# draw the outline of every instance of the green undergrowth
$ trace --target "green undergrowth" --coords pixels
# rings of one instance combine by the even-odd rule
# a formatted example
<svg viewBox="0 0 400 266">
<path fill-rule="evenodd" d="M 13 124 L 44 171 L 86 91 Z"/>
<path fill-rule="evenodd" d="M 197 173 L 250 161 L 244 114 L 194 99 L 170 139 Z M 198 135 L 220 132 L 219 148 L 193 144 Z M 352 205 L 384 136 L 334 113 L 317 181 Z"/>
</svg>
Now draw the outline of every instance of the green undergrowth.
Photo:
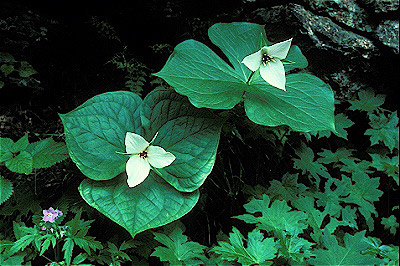
<svg viewBox="0 0 400 266">
<path fill-rule="evenodd" d="M 49 250 L 58 248 L 64 261 L 54 265 L 112 265 L 124 265 L 129 262 L 140 265 L 159 261 L 168 265 L 398 265 L 398 243 L 394 240 L 398 233 L 398 206 L 396 200 L 388 200 L 385 211 L 379 209 L 386 194 L 395 195 L 398 189 L 398 114 L 383 108 L 385 97 L 368 90 L 359 92 L 355 99 L 345 103 L 337 103 L 336 132 L 323 131 L 307 133 L 296 133 L 283 128 L 263 128 L 256 131 L 248 131 L 248 137 L 231 127 L 225 130 L 241 140 L 253 138 L 275 144 L 276 153 L 268 156 L 277 161 L 287 161 L 289 171 L 280 178 L 272 179 L 253 186 L 246 184 L 243 176 L 241 184 L 234 184 L 234 179 L 228 180 L 232 189 L 242 190 L 248 197 L 239 214 L 232 217 L 230 230 L 219 232 L 211 245 L 190 240 L 193 226 L 190 218 L 174 222 L 168 225 L 141 233 L 133 240 L 121 238 L 105 240 L 92 237 L 89 230 L 94 220 L 86 221 L 81 217 L 80 201 L 69 194 L 63 195 L 56 205 L 70 213 L 77 214 L 64 224 L 72 230 L 69 236 L 57 241 L 48 235 L 44 236 L 20 221 L 15 223 L 12 231 L 16 241 L 2 240 L 0 262 L 22 262 L 36 259 L 37 254 L 48 256 Z M 10 142 L 10 154 L 23 150 L 42 150 L 46 147 L 62 148 L 50 139 L 39 142 L 30 149 L 25 136 L 16 142 Z M 12 190 L 12 182 L 2 177 L 2 191 Z M 29 210 L 39 209 L 25 203 L 31 207 L 22 208 L 19 216 L 28 214 Z M 55 156 L 52 161 L 58 161 L 60 152 L 51 153 L 49 148 L 46 156 Z M 363 136 L 355 135 L 358 131 L 353 129 L 359 125 L 363 129 Z M 33 167 L 47 167 L 38 160 Z M 93 215 L 86 206 L 85 213 L 89 216 Z M 352 141 L 358 138 L 364 147 Z M 7 202 L 2 206 L 3 214 L 7 208 Z M 362 122 L 353 119 L 365 116 Z M 288 146 L 294 155 L 289 158 Z"/>
<path fill-rule="evenodd" d="M 370 90 L 358 92 L 354 100 L 344 103 L 336 103 L 338 112 L 335 116 L 336 132 L 322 131 L 304 134 L 294 151 L 296 156 L 290 159 L 294 168 L 280 178 L 272 179 L 268 185 L 244 186 L 245 192 L 249 195 L 243 214 L 231 217 L 247 224 L 240 230 L 235 226 L 228 232 L 218 234 L 216 243 L 211 246 L 204 246 L 189 239 L 182 224 L 176 223 L 166 233 L 155 232 L 154 237 L 158 243 L 151 255 L 171 265 L 368 265 L 398 265 L 398 243 L 394 241 L 399 225 L 396 218 L 398 211 L 397 200 L 393 199 L 388 202 L 389 209 L 385 211 L 378 209 L 386 194 L 395 195 L 398 189 L 398 120 L 397 111 L 393 112 L 383 108 L 385 97 Z M 269 141 L 278 139 L 289 144 L 296 133 L 282 134 L 282 130 L 276 128 L 256 133 Z M 355 136 L 350 127 L 363 127 L 362 123 L 350 118 L 365 116 L 368 125 L 362 136 Z M 319 148 L 313 144 L 329 141 L 334 149 Z M 358 137 L 365 145 L 356 150 L 352 141 Z M 245 137 L 236 133 L 241 139 Z"/>
</svg>

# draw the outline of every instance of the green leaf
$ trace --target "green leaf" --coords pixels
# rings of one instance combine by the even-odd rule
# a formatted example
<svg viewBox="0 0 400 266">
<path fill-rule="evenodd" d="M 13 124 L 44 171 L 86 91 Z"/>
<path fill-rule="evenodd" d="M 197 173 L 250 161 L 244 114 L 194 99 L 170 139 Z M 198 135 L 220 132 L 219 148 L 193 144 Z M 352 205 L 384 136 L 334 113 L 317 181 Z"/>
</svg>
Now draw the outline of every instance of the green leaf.
<svg viewBox="0 0 400 266">
<path fill-rule="evenodd" d="M 82 262 L 87 259 L 88 255 L 84 253 L 81 253 L 79 254 L 73 259 L 72 264 L 75 265 L 81 265 Z"/>
<path fill-rule="evenodd" d="M 244 221 L 247 223 L 256 224 L 257 228 L 268 231 L 268 232 L 272 231 L 280 237 L 286 233 L 293 234 L 293 232 L 300 232 L 307 227 L 301 221 L 306 219 L 307 217 L 304 212 L 292 210 L 285 201 L 276 200 L 270 204 L 270 198 L 264 194 L 261 200 L 253 198 L 250 202 L 244 205 L 244 207 L 249 214 L 234 216 L 233 218 L 239 219 Z M 261 212 L 261 216 L 257 214 Z"/>
<path fill-rule="evenodd" d="M 28 174 L 32 172 L 32 156 L 28 152 L 24 151 L 29 145 L 28 137 L 28 133 L 23 136 L 16 142 L 14 143 L 11 139 L 7 138 L 0 138 L 0 162 L 4 161 L 7 168 L 12 171 L 18 173 L 26 173 Z"/>
<path fill-rule="evenodd" d="M 307 219 L 307 224 L 309 224 L 313 229 L 313 233 L 310 234 L 314 241 L 318 243 L 319 242 L 323 232 L 322 233 L 321 226 L 323 221 L 327 214 L 327 212 L 322 212 L 314 207 L 314 203 L 315 199 L 313 197 L 307 196 L 302 196 L 292 201 L 293 206 L 298 209 L 298 210 L 303 211 L 307 214 L 308 218 Z"/>
<path fill-rule="evenodd" d="M 258 124 L 270 126 L 286 125 L 290 126 L 293 130 L 304 132 L 328 129 L 335 131 L 334 116 L 334 99 L 332 91 L 328 85 L 318 78 L 312 75 L 304 73 L 286 75 L 286 87 L 287 91 L 282 91 L 271 86 L 260 77 L 251 82 L 250 87 L 246 92 L 244 104 L 247 116 L 254 122 Z"/>
<path fill-rule="evenodd" d="M 325 211 L 334 217 L 339 217 L 342 208 L 340 204 L 341 202 L 354 204 L 358 206 L 359 212 L 363 215 L 370 230 L 372 231 L 374 227 L 374 221 L 371 215 L 373 214 L 377 215 L 377 212 L 373 203 L 379 200 L 379 198 L 384 193 L 378 189 L 379 185 L 379 178 L 371 178 L 364 172 L 357 171 L 352 173 L 352 178 L 343 175 L 341 180 L 330 178 L 325 185 L 325 191 L 316 193 L 317 201 L 317 205 L 325 207 Z M 336 188 L 332 189 L 333 183 Z"/>
<path fill-rule="evenodd" d="M 76 235 L 82 236 L 86 235 L 90 227 L 90 225 L 93 221 L 94 220 L 87 221 L 81 220 L 82 209 L 80 209 L 76 214 L 73 219 L 67 222 L 66 224 L 69 228 L 70 234 L 68 235 L 74 236 L 78 236 Z"/>
<path fill-rule="evenodd" d="M 20 153 L 11 159 L 5 162 L 6 167 L 10 170 L 17 173 L 23 173 L 28 174 L 32 172 L 32 168 L 33 160 L 31 154 L 25 151 L 21 151 Z"/>
<path fill-rule="evenodd" d="M 68 151 L 64 143 L 59 142 L 55 142 L 52 138 L 49 138 L 33 143 L 32 143 L 27 147 L 26 151 L 32 155 L 33 159 L 33 165 L 32 163 L 33 168 L 42 168 L 49 167 L 67 158 L 68 154 Z"/>
<path fill-rule="evenodd" d="M 287 72 L 296 68 L 305 68 L 308 66 L 308 62 L 307 60 L 300 50 L 300 49 L 298 46 L 294 45 L 292 45 L 289 50 L 286 60 L 287 61 L 292 62 L 288 64 L 285 63 L 285 60 L 283 60 L 284 68 L 285 68 L 285 72 Z"/>
<path fill-rule="evenodd" d="M 234 22 L 232 23 L 219 23 L 215 24 L 209 28 L 208 33 L 210 39 L 215 45 L 219 47 L 228 58 L 242 81 L 246 82 L 252 72 L 242 63 L 244 57 L 261 49 L 264 45 L 270 44 L 267 40 L 265 35 L 264 26 L 252 23 L 242 22 Z"/>
<path fill-rule="evenodd" d="M 9 257 L 4 254 L 0 254 L 0 265 L 23 265 L 24 261 L 26 255 L 24 254 L 12 256 Z"/>
<path fill-rule="evenodd" d="M 341 113 L 338 113 L 340 114 L 335 115 L 335 124 L 336 132 L 334 132 L 337 136 L 343 138 L 347 140 L 347 136 L 348 134 L 346 130 L 344 130 L 354 125 L 354 122 L 349 119 L 345 114 Z"/>
<path fill-rule="evenodd" d="M 328 179 L 330 178 L 330 175 L 327 170 L 325 166 L 314 160 L 314 153 L 311 148 L 307 147 L 302 141 L 301 148 L 296 150 L 296 154 L 299 158 L 300 159 L 293 158 L 294 163 L 294 167 L 295 169 L 299 169 L 301 170 L 303 174 L 308 174 L 312 176 L 316 181 L 316 187 L 318 187 L 320 182 L 320 176 L 324 177 Z"/>
<path fill-rule="evenodd" d="M 0 80 L 0 89 L 4 87 L 5 83 L 4 82 Z"/>
<path fill-rule="evenodd" d="M 95 238 L 91 236 L 86 236 L 86 233 L 88 233 L 84 231 L 80 231 L 79 233 L 72 237 L 71 237 L 76 245 L 85 250 L 85 251 L 90 257 L 91 253 L 91 249 L 95 251 L 102 248 L 101 242 L 95 240 Z"/>
<path fill-rule="evenodd" d="M 137 234 L 150 228 L 161 226 L 178 219 L 190 211 L 197 202 L 199 197 L 198 191 L 191 193 L 183 193 L 176 190 L 162 179 L 151 171 L 149 177 L 137 187 L 129 188 L 126 184 L 126 176 L 123 174 L 118 178 L 107 181 L 98 182 L 87 179 L 82 182 L 79 188 L 81 195 L 87 203 L 98 210 L 109 218 L 123 227 L 134 237 Z"/>
<path fill-rule="evenodd" d="M 0 162 L 3 162 L 8 160 L 12 158 L 12 155 L 14 143 L 10 138 L 0 138 Z"/>
<path fill-rule="evenodd" d="M 14 58 L 11 54 L 3 52 L 0 52 L 0 62 L 11 63 L 12 63 L 16 62 Z"/>
<path fill-rule="evenodd" d="M 371 165 L 372 164 L 368 161 L 364 160 L 360 160 L 357 158 L 350 157 L 348 158 L 343 158 L 342 161 L 345 164 L 342 166 L 340 166 L 340 171 L 349 173 L 358 172 L 358 171 L 363 172 L 370 173 L 374 171 L 368 170 L 368 169 Z"/>
<path fill-rule="evenodd" d="M 37 72 L 29 63 L 25 61 L 21 61 L 21 66 L 18 70 L 20 77 L 25 78 L 37 73 Z"/>
<path fill-rule="evenodd" d="M 95 96 L 74 110 L 66 114 L 60 115 L 64 126 L 66 141 L 70 157 L 84 174 L 90 178 L 96 180 L 107 180 L 112 178 L 124 171 L 127 157 L 116 152 L 125 152 L 125 143 L 124 143 L 126 132 L 142 133 L 140 126 L 140 120 L 138 108 L 142 101 L 139 96 L 130 92 L 118 91 L 116 92 L 109 92 Z"/>
<path fill-rule="evenodd" d="M 11 248 L 10 247 L 9 254 L 10 256 L 16 253 L 16 252 L 24 250 L 25 248 L 33 242 L 39 237 L 41 237 L 41 236 L 37 230 L 36 228 L 21 227 L 22 230 L 24 230 L 25 235 L 24 235 L 18 239 L 17 240 Z"/>
<path fill-rule="evenodd" d="M 380 239 L 372 237 L 367 237 L 364 241 L 369 245 L 367 250 L 363 253 L 368 254 L 370 254 L 375 256 L 377 255 L 384 258 L 388 259 L 388 260 L 387 262 L 386 260 L 384 265 L 398 265 L 399 263 L 399 248 L 398 246 L 394 246 L 382 245 L 382 241 Z"/>
<path fill-rule="evenodd" d="M 359 110 L 363 111 L 372 112 L 376 110 L 377 108 L 383 104 L 385 100 L 385 96 L 380 94 L 376 95 L 375 94 L 373 90 L 363 90 L 358 93 L 359 100 L 349 100 L 349 101 L 351 105 L 348 110 Z"/>
<path fill-rule="evenodd" d="M 0 67 L 0 71 L 2 71 L 3 72 L 5 76 L 7 76 L 13 72 L 14 70 L 14 66 L 10 64 L 2 64 Z"/>
<path fill-rule="evenodd" d="M 391 234 L 394 235 L 396 234 L 397 230 L 398 226 L 399 228 L 399 222 L 398 224 L 396 217 L 394 215 L 390 215 L 392 216 L 386 218 L 384 217 L 383 217 L 381 222 L 384 227 L 386 230 L 389 229 Z"/>
<path fill-rule="evenodd" d="M 378 215 L 373 204 L 376 201 L 383 195 L 382 191 L 378 189 L 380 182 L 380 178 L 371 178 L 365 173 L 360 172 L 356 172 L 352 174 L 352 185 L 347 188 L 350 193 L 348 197 L 343 198 L 343 202 L 352 203 L 358 205 L 360 213 L 365 217 L 368 226 L 372 232 L 374 227 L 374 222 L 371 216 L 372 213 Z"/>
<path fill-rule="evenodd" d="M 312 255 L 310 251 L 313 244 L 298 236 L 308 227 L 306 223 L 307 215 L 302 211 L 295 211 L 290 208 L 285 201 L 275 200 L 270 206 L 270 200 L 267 195 L 263 195 L 263 200 L 253 199 L 248 203 L 244 205 L 247 212 L 253 215 L 246 214 L 233 217 L 244 221 L 251 224 L 256 224 L 257 228 L 273 233 L 278 239 L 278 246 L 279 254 L 287 258 L 300 262 Z"/>
<path fill-rule="evenodd" d="M 370 166 L 371 167 L 376 168 L 376 170 L 385 172 L 388 176 L 392 177 L 397 184 L 398 186 L 399 184 L 399 156 L 395 156 L 391 158 L 378 154 L 368 154 L 371 156 L 372 160 Z"/>
<path fill-rule="evenodd" d="M 369 166 L 376 169 L 377 171 L 381 171 L 386 172 L 386 174 L 395 178 L 396 179 L 394 175 L 398 174 L 399 158 L 399 156 L 394 156 L 390 158 L 385 155 L 381 154 L 375 154 L 369 153 L 372 159 Z M 398 181 L 398 176 L 397 179 Z"/>
<path fill-rule="evenodd" d="M 26 148 L 29 144 L 28 138 L 28 134 L 26 134 L 22 137 L 13 145 L 12 150 L 13 153 L 25 150 Z"/>
<path fill-rule="evenodd" d="M 157 170 L 166 181 L 180 191 L 185 192 L 192 192 L 201 186 L 212 170 L 215 160 L 219 139 L 221 127 L 224 119 L 216 116 L 208 110 L 195 108 L 183 97 L 170 90 L 161 89 L 157 89 L 148 94 L 144 100 L 141 109 L 141 115 L 142 121 L 145 131 L 144 137 L 150 141 L 157 132 L 159 133 L 153 144 L 162 147 L 176 156 L 176 159 L 170 166 Z"/>
<path fill-rule="evenodd" d="M 283 176 L 281 181 L 277 180 L 272 180 L 269 187 L 267 191 L 262 191 L 263 193 L 269 195 L 270 199 L 273 200 L 279 199 L 280 200 L 285 200 L 290 201 L 296 198 L 304 193 L 308 189 L 304 184 L 298 183 L 298 174 L 291 174 L 287 173 Z"/>
<path fill-rule="evenodd" d="M 230 109 L 240 102 L 244 91 L 246 87 L 245 80 L 209 48 L 205 45 L 194 40 L 187 40 L 177 45 L 174 51 L 161 71 L 155 74 L 157 76 L 167 81 L 179 93 L 187 96 L 192 104 L 198 108 L 203 107 L 219 109 Z"/>
<path fill-rule="evenodd" d="M 340 246 L 335 238 L 335 236 L 328 233 L 328 230 L 325 230 L 323 237 L 323 243 L 326 249 L 321 248 L 314 250 L 314 254 L 317 258 L 312 258 L 307 261 L 313 265 L 364 265 L 362 266 L 371 265 L 380 265 L 383 261 L 379 259 L 372 255 L 366 254 L 362 254 L 368 247 L 365 235 L 365 231 L 358 232 L 353 236 L 346 233 L 344 237 L 344 246 Z"/>
<path fill-rule="evenodd" d="M 188 97 L 191 103 L 197 107 L 204 107 L 218 109 L 230 109 L 243 100 L 247 116 L 255 123 L 268 126 L 287 125 L 298 131 L 308 131 L 329 129 L 334 130 L 334 117 L 333 92 L 323 81 L 309 74 L 302 73 L 286 75 L 288 91 L 285 92 L 271 86 L 267 83 L 256 73 L 249 82 L 251 71 L 241 63 L 244 57 L 257 51 L 269 42 L 265 38 L 263 26 L 250 23 L 219 23 L 212 26 L 209 30 L 210 40 L 219 47 L 228 58 L 234 68 L 230 66 L 205 45 L 193 40 L 185 41 L 177 45 L 174 51 L 161 71 L 155 74 L 165 80 L 179 93 Z M 296 68 L 307 66 L 307 61 L 297 47 L 293 46 L 290 50 L 287 58 L 288 62 L 294 60 L 294 64 L 284 64 L 286 71 Z"/>
<path fill-rule="evenodd" d="M 40 256 L 43 255 L 44 252 L 49 248 L 51 243 L 55 241 L 56 239 L 53 235 L 49 234 L 47 234 L 43 236 L 41 240 L 43 240 L 44 238 L 44 240 L 41 246 L 40 250 L 40 254 L 39 254 Z"/>
<path fill-rule="evenodd" d="M 253 231 L 248 234 L 247 247 L 244 246 L 244 238 L 240 231 L 234 227 L 232 228 L 233 232 L 229 236 L 229 242 L 223 241 L 218 241 L 218 246 L 213 247 L 212 251 L 218 254 L 220 254 L 223 259 L 229 261 L 233 261 L 237 260 L 241 265 L 271 265 L 273 262 L 269 260 L 276 258 L 277 249 L 273 238 L 264 238 L 264 236 L 258 229 L 254 229 Z"/>
<path fill-rule="evenodd" d="M 378 115 L 370 115 L 370 123 L 369 123 L 372 128 L 366 130 L 365 135 L 371 136 L 370 139 L 372 145 L 378 144 L 380 141 L 392 151 L 394 148 L 398 148 L 399 142 L 399 136 L 398 121 L 397 110 L 387 117 L 382 113 Z"/>
<path fill-rule="evenodd" d="M 66 238 L 62 250 L 64 253 L 64 258 L 68 266 L 71 264 L 72 254 L 74 246 L 74 242 L 72 238 Z"/>
<path fill-rule="evenodd" d="M 323 149 L 322 148 L 323 151 L 317 154 L 322 158 L 318 158 L 316 162 L 326 164 L 333 163 L 340 163 L 338 162 L 345 163 L 347 159 L 352 158 L 353 153 L 355 150 L 342 147 L 333 152 L 331 150 Z"/>
<path fill-rule="evenodd" d="M 336 131 L 332 132 L 337 136 L 343 138 L 347 140 L 347 136 L 348 134 L 346 130 L 344 130 L 354 125 L 354 122 L 349 119 L 348 118 L 345 114 L 341 113 L 340 113 L 336 115 L 335 116 L 335 127 Z M 328 130 L 322 130 L 324 131 L 310 132 L 310 134 L 314 135 L 318 135 L 319 138 L 324 137 L 330 137 L 332 131 Z"/>
<path fill-rule="evenodd" d="M 9 198 L 13 193 L 13 187 L 12 182 L 0 175 L 0 205 L 9 199 Z"/>
<path fill-rule="evenodd" d="M 206 257 L 203 254 L 206 247 L 196 242 L 188 241 L 187 236 L 183 235 L 183 231 L 180 227 L 176 226 L 168 235 L 160 233 L 154 232 L 154 239 L 166 246 L 165 247 L 161 246 L 155 247 L 154 251 L 151 256 L 159 257 L 161 261 L 169 262 L 172 265 L 181 265 L 179 264 L 189 265 L 202 264 L 201 258 L 202 259 Z"/>
</svg>

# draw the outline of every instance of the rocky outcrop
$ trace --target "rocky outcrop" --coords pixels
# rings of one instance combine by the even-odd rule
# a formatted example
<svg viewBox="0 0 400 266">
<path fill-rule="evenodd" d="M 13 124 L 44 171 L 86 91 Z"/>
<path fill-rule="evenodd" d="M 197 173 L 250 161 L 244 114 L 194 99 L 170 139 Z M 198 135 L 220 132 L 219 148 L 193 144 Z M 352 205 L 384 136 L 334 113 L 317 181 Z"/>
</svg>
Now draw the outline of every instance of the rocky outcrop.
<svg viewBox="0 0 400 266">
<path fill-rule="evenodd" d="M 398 78 L 392 74 L 393 68 L 392 64 L 399 52 L 399 23 L 396 13 L 398 9 L 398 1 L 370 0 L 359 1 L 351 0 L 303 0 L 304 4 L 297 4 L 293 3 L 263 8 L 257 8 L 248 16 L 249 20 L 266 25 L 266 29 L 271 29 L 270 36 L 279 35 L 281 31 L 293 31 L 296 42 L 311 60 L 309 70 L 324 79 L 334 87 L 337 98 L 348 98 L 362 87 L 376 87 L 386 94 L 390 87 L 384 88 L 383 84 L 397 84 Z M 386 66 L 383 62 L 388 62 Z M 282 29 L 283 24 L 286 28 Z"/>
<path fill-rule="evenodd" d="M 399 21 L 394 19 L 399 8 L 399 0 L 365 0 L 361 1 L 351 0 L 313 0 L 309 1 L 303 0 L 309 6 L 312 11 L 316 11 L 329 17 L 336 23 L 346 26 L 348 31 L 359 31 L 376 40 L 382 44 L 391 48 L 395 53 L 399 54 L 399 43 L 398 39 L 399 31 Z"/>
<path fill-rule="evenodd" d="M 391 20 L 385 20 L 381 22 L 377 28 L 375 33 L 380 42 L 385 45 L 391 48 L 395 52 L 393 53 L 399 54 L 399 21 Z"/>
</svg>

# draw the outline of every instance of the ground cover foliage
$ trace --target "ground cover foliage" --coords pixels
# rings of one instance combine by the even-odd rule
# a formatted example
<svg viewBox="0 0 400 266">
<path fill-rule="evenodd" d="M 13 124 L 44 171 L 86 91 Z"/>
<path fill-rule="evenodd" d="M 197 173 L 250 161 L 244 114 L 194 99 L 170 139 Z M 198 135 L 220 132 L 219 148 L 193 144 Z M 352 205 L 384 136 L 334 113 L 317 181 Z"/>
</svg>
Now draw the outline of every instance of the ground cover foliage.
<svg viewBox="0 0 400 266">
<path fill-rule="evenodd" d="M 30 103 L 16 115 L 7 111 L 3 117 L 13 116 L 22 123 L 4 123 L 2 128 L 0 161 L 1 167 L 0 220 L 0 265 L 16 265 L 24 263 L 58 265 L 145 265 L 149 264 L 190 265 L 398 265 L 398 259 L 398 137 L 398 115 L 392 105 L 388 105 L 386 96 L 378 92 L 377 88 L 361 88 L 347 99 L 335 99 L 335 131 L 327 130 L 300 132 L 286 126 L 268 127 L 255 124 L 245 110 L 244 104 L 240 103 L 232 109 L 233 116 L 227 116 L 222 125 L 218 148 L 215 152 L 215 163 L 206 180 L 200 179 L 194 186 L 199 189 L 198 202 L 189 213 L 178 220 L 167 225 L 132 235 L 123 228 L 89 205 L 99 207 L 83 196 L 81 192 L 97 189 L 95 181 L 86 178 L 67 155 L 63 127 L 57 113 L 65 114 L 95 95 L 107 91 L 124 89 L 138 101 L 150 94 L 149 100 L 158 86 L 171 89 L 167 83 L 151 74 L 160 70 L 165 61 L 160 62 L 157 69 L 148 68 L 129 52 L 129 47 L 125 47 L 111 24 L 94 17 L 89 22 L 97 37 L 121 44 L 117 52 L 104 56 L 103 67 L 117 76 L 108 78 L 109 84 L 91 92 L 85 92 L 72 102 L 60 107 L 61 101 L 44 111 L 40 105 Z M 33 63 L 25 63 L 14 54 L 2 53 L 0 63 L 5 66 L 0 68 L 5 88 L 34 88 L 34 99 L 44 96 L 36 81 L 48 79 Z M 42 231 L 42 210 L 52 205 L 64 214 Z M 153 52 L 169 55 L 171 48 L 167 43 L 151 47 Z M 84 165 L 89 173 L 100 180 L 108 173 L 90 173 L 92 168 Z M 28 123 L 29 112 L 39 114 L 40 118 Z M 21 76 L 22 65 L 28 66 L 29 74 Z M 199 117 L 210 120 L 212 115 L 203 113 Z M 150 177 L 152 183 L 157 183 L 155 174 Z M 111 183 L 125 181 L 114 178 Z M 174 184 L 179 188 L 188 188 L 181 184 Z M 12 64 L 17 69 L 13 76 Z M 30 83 L 19 82 L 30 78 Z M 68 119 L 67 115 L 61 115 L 64 121 Z M 117 163 L 113 168 L 122 167 Z"/>
</svg>

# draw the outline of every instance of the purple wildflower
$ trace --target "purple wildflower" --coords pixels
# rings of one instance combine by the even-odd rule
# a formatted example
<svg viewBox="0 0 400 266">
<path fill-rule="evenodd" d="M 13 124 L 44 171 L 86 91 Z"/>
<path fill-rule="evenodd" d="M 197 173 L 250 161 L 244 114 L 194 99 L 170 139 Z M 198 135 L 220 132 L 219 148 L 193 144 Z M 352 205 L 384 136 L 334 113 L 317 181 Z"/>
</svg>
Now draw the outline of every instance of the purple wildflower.
<svg viewBox="0 0 400 266">
<path fill-rule="evenodd" d="M 48 210 L 43 210 L 43 221 L 48 222 L 49 222 L 53 223 L 57 217 L 61 216 L 64 214 L 60 211 L 58 210 L 54 210 L 51 206 Z"/>
</svg>

